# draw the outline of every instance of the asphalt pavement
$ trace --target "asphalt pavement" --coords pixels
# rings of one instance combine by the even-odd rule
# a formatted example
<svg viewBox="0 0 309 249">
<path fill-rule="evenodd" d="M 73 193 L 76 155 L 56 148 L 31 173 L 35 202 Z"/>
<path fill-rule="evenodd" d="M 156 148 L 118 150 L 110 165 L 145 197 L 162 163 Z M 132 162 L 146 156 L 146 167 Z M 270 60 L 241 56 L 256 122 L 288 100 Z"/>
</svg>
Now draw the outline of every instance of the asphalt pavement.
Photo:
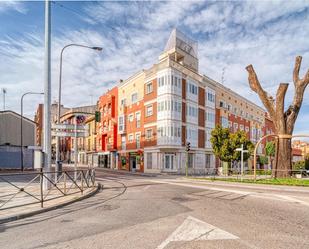
<svg viewBox="0 0 309 249">
<path fill-rule="evenodd" d="M 174 176 L 165 176 L 147 177 L 135 175 L 118 174 L 114 172 L 105 172 L 97 170 L 97 178 L 104 186 L 101 192 L 92 197 L 59 209 L 17 221 L 0 225 L 0 248 L 75 248 L 126 248 L 130 249 L 141 248 L 165 249 L 174 248 L 268 248 L 309 248 L 309 188 L 304 188 L 233 184 L 216 182 L 203 182 L 181 179 Z"/>
</svg>

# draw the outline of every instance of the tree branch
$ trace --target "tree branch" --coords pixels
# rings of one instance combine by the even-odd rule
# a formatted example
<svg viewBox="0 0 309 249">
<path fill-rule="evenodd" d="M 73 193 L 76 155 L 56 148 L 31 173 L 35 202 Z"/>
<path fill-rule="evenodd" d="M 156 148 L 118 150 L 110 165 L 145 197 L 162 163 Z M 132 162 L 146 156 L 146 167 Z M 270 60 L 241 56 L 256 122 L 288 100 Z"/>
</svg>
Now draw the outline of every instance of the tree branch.
<svg viewBox="0 0 309 249">
<path fill-rule="evenodd" d="M 280 128 L 284 128 L 284 131 L 286 126 L 285 124 L 284 105 L 285 96 L 289 85 L 288 83 L 280 83 L 280 84 L 277 90 L 276 97 L 276 102 L 275 115 L 277 122 L 278 125 L 279 123 L 279 127 L 275 127 L 278 129 L 279 132 Z"/>
<path fill-rule="evenodd" d="M 301 56 L 297 56 L 295 60 L 295 64 L 293 72 L 293 78 L 294 84 L 296 87 L 296 85 L 299 80 L 299 73 L 301 64 L 302 58 Z"/>
<path fill-rule="evenodd" d="M 294 125 L 300 109 L 303 101 L 304 92 L 309 83 L 309 69 L 302 79 L 299 78 L 299 73 L 301 65 L 302 57 L 297 55 L 296 59 L 293 74 L 293 79 L 295 87 L 295 91 L 293 101 L 284 115 L 286 119 L 287 127 L 287 131 L 290 135 L 292 133 L 294 129 Z"/>
<path fill-rule="evenodd" d="M 258 94 L 265 107 L 269 113 L 272 118 L 276 117 L 275 116 L 275 112 L 274 107 L 273 101 L 272 103 L 270 96 L 267 93 L 262 87 L 259 81 L 254 69 L 252 65 L 248 65 L 246 68 L 249 74 L 248 77 L 249 84 L 251 89 Z"/>
</svg>

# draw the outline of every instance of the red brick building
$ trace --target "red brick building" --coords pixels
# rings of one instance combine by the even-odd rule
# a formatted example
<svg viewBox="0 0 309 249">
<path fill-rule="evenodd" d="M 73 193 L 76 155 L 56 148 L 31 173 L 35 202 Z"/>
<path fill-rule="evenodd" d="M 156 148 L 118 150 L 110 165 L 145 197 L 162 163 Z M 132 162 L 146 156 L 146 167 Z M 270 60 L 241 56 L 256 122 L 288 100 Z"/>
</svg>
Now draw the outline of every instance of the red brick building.
<svg viewBox="0 0 309 249">
<path fill-rule="evenodd" d="M 98 103 L 98 109 L 101 116 L 101 120 L 97 124 L 97 141 L 98 163 L 98 167 L 115 168 L 116 166 L 116 162 L 117 140 L 118 128 L 117 124 L 118 110 L 118 87 L 114 87 L 114 88 L 110 90 L 100 97 Z"/>
</svg>

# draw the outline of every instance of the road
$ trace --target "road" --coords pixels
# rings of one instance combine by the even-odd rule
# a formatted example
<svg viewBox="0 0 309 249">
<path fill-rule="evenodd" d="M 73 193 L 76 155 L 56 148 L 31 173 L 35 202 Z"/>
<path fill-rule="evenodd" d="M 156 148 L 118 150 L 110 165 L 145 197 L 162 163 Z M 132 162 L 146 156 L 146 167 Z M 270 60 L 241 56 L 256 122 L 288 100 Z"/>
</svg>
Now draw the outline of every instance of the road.
<svg viewBox="0 0 309 249">
<path fill-rule="evenodd" d="M 79 248 L 136 249 L 207 248 L 300 248 L 309 249 L 309 189 L 292 187 L 272 187 L 223 183 L 201 182 L 185 180 L 167 176 L 146 177 L 104 172 L 97 170 L 97 179 L 105 186 L 101 192 L 92 197 L 57 210 L 45 213 L 21 220 L 0 225 L 0 248 L 49 248 Z"/>
</svg>

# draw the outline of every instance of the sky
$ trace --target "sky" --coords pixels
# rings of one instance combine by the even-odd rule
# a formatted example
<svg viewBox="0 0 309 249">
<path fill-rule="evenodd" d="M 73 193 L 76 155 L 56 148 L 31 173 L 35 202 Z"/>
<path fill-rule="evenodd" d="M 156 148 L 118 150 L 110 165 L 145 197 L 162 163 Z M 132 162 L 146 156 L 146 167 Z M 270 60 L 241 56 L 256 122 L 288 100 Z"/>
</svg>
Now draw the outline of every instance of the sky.
<svg viewBox="0 0 309 249">
<path fill-rule="evenodd" d="M 120 79 L 124 79 L 141 70 L 149 68 L 158 61 L 158 57 L 163 50 L 173 28 L 177 28 L 198 42 L 199 72 L 225 85 L 261 106 L 258 96 L 250 90 L 245 68 L 249 63 L 253 65 L 264 88 L 274 95 L 280 82 L 290 83 L 286 99 L 286 106 L 290 103 L 294 93 L 294 87 L 292 81 L 292 73 L 296 56 L 300 54 L 303 58 L 300 74 L 301 78 L 309 68 L 309 1 L 296 1 L 182 1 L 158 1 L 154 2 L 138 1 L 112 2 L 102 1 L 84 1 L 80 2 L 68 1 L 53 1 L 51 5 L 52 23 L 52 101 L 56 100 L 59 76 L 59 60 L 61 48 L 70 43 L 104 47 L 102 52 L 74 47 L 65 50 L 63 57 L 63 75 L 62 80 L 63 88 L 62 103 L 69 107 L 94 104 L 100 95 L 117 84 Z M 6 108 L 20 113 L 20 96 L 27 91 L 43 92 L 44 25 L 44 2 L 14 1 L 0 1 L 0 88 L 6 88 Z M 295 133 L 309 133 L 309 87 L 308 87 L 295 129 Z M 41 95 L 33 96 L 27 95 L 24 100 L 24 111 L 28 117 L 33 118 L 37 105 L 44 100 Z M 0 111 L 4 97 L 0 96 Z"/>
</svg>

